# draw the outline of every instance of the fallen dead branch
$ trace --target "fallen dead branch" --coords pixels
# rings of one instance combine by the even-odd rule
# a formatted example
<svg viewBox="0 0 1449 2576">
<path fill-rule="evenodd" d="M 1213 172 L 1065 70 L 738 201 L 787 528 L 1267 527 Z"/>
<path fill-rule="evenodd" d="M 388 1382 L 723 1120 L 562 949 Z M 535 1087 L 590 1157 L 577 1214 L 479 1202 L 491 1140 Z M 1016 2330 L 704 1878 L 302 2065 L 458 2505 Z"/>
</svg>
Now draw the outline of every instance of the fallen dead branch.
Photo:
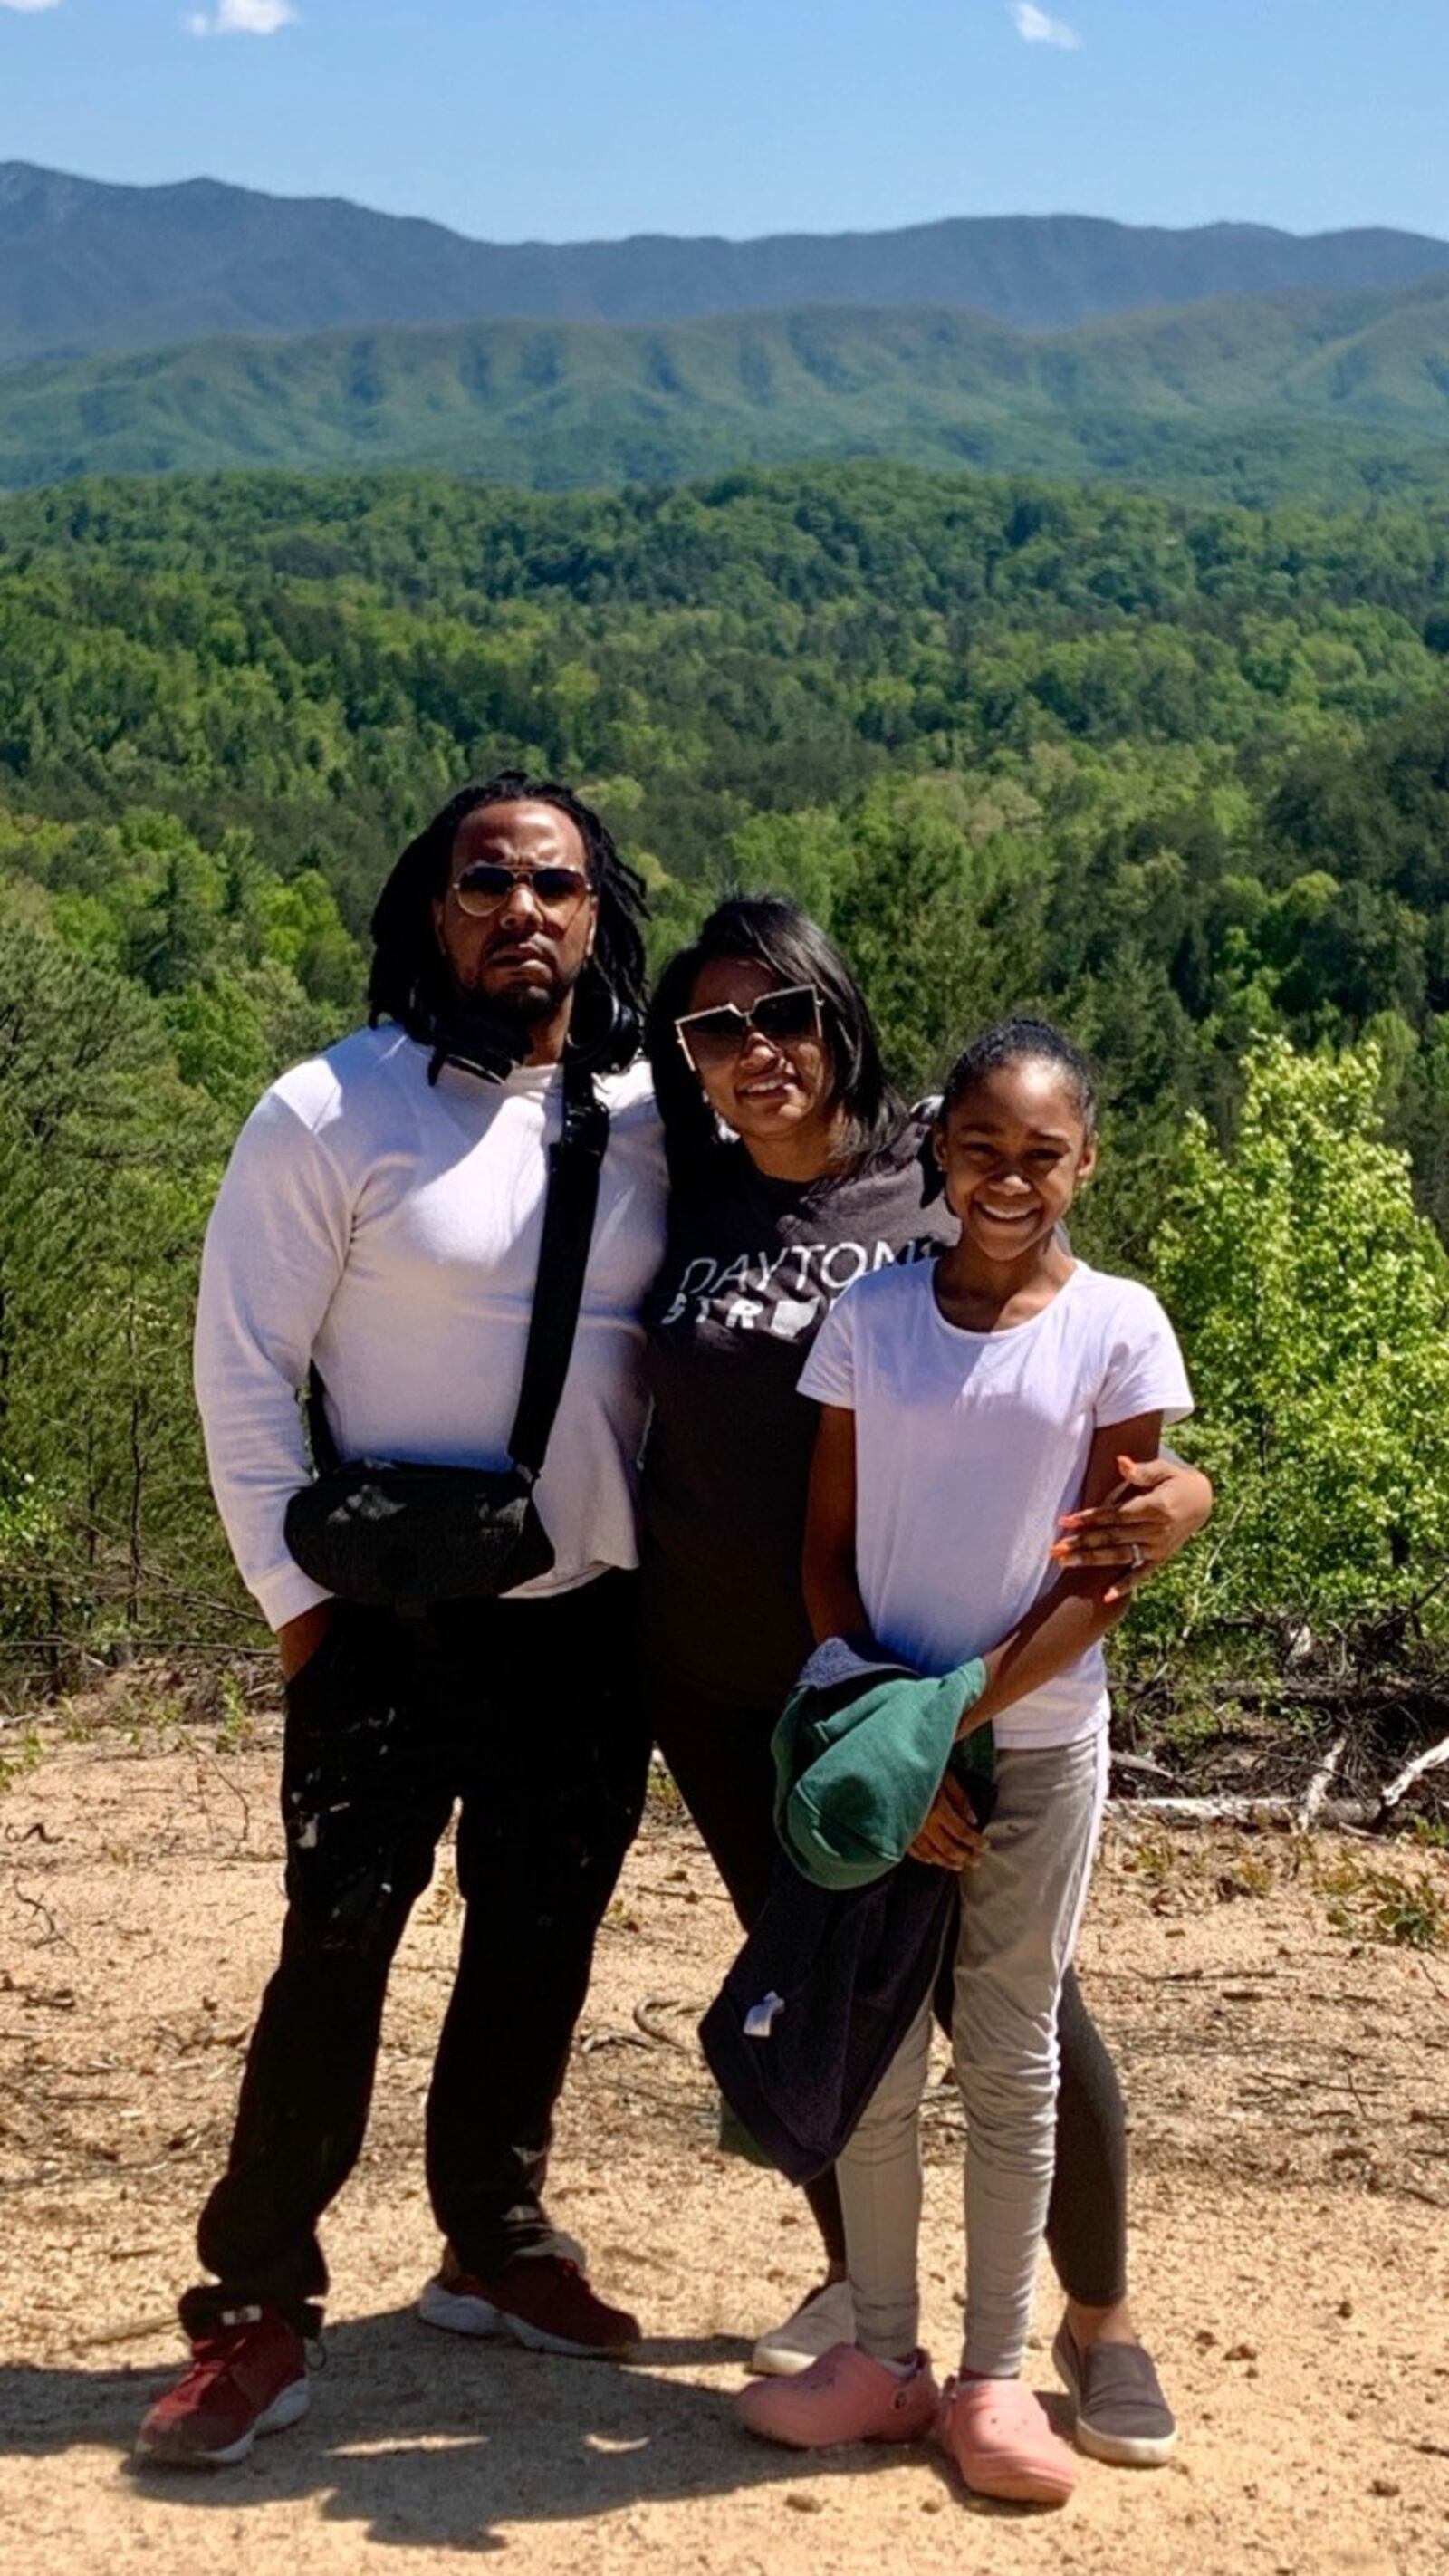
<svg viewBox="0 0 1449 2576">
<path fill-rule="evenodd" d="M 1418 1753 L 1381 1792 L 1378 1809 L 1373 1820 L 1375 1824 L 1385 1823 L 1419 1780 L 1428 1773 L 1449 1764 L 1449 1736 Z"/>
<path fill-rule="evenodd" d="M 701 2008 L 678 1998 L 650 1996 L 644 1998 L 633 2007 L 633 2020 L 648 2039 L 691 2056 L 696 2053 L 693 2035 L 686 2041 L 667 2026 L 662 2016 L 671 2012 L 683 2012 L 691 2015 L 692 2022 L 697 2020 Z"/>
<path fill-rule="evenodd" d="M 1449 1700 L 1441 1673 L 1348 1661 L 1333 1672 L 1282 1672 L 1267 1676 L 1228 1676 L 1214 1681 L 1216 1699 L 1246 1710 L 1270 1712 L 1286 1704 L 1310 1708 L 1344 1708 L 1354 1714 L 1404 1707 L 1449 1715 Z"/>
<path fill-rule="evenodd" d="M 1347 1743 L 1347 1732 L 1341 1732 L 1335 1739 L 1328 1752 L 1314 1773 L 1304 1794 L 1297 1821 L 1299 1830 L 1306 1832 L 1310 1829 L 1324 1807 L 1330 1787 Z"/>
<path fill-rule="evenodd" d="M 34 1937 L 37 1946 L 61 1945 L 71 1950 L 74 1946 L 60 1929 L 52 1912 L 42 1899 L 31 1895 L 17 1883 L 13 1886 L 13 1893 L 18 1902 L 44 1923 L 45 1929 Z"/>
<path fill-rule="evenodd" d="M 1175 1776 L 1164 1764 L 1147 1755 L 1112 1747 L 1111 1758 L 1112 1769 L 1134 1778 L 1154 1779 L 1169 1781 Z"/>
<path fill-rule="evenodd" d="M 1279 1794 L 1243 1795 L 1168 1795 L 1109 1799 L 1108 1812 L 1119 1821 L 1139 1817 L 1191 1826 L 1230 1825 L 1288 1830 L 1299 1824 L 1303 1808 L 1300 1799 Z M 1324 1796 L 1312 1821 L 1334 1827 L 1363 1828 L 1372 1824 L 1378 1810 L 1358 1799 L 1330 1799 Z"/>
<path fill-rule="evenodd" d="M 176 2311 L 172 2310 L 154 2313 L 77 2338 L 74 2349 L 85 2351 L 153 2337 L 161 2333 L 175 2330 L 177 2324 Z"/>
</svg>

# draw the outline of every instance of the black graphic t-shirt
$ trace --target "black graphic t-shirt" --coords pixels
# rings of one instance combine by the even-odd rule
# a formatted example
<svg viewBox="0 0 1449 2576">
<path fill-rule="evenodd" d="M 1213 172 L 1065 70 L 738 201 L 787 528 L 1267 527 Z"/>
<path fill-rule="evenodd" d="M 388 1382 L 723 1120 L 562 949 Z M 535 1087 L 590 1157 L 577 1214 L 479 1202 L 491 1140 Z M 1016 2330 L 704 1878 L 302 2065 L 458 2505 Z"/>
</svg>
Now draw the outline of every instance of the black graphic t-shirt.
<svg viewBox="0 0 1449 2576">
<path fill-rule="evenodd" d="M 643 1548 L 647 1650 L 658 1663 L 727 1701 L 760 1706 L 780 1703 L 812 1643 L 800 1593 L 800 1558 L 817 1408 L 795 1390 L 807 1351 L 836 1298 L 862 1274 L 895 1261 L 932 1257 L 958 1230 L 940 1197 L 924 1206 L 919 1127 L 910 1128 L 893 1154 L 860 1173 L 804 1185 L 768 1179 L 737 1144 L 716 1157 L 707 1189 L 674 1192 L 665 1259 L 650 1298 L 648 1368 L 654 1412 L 644 1461 Z"/>
</svg>

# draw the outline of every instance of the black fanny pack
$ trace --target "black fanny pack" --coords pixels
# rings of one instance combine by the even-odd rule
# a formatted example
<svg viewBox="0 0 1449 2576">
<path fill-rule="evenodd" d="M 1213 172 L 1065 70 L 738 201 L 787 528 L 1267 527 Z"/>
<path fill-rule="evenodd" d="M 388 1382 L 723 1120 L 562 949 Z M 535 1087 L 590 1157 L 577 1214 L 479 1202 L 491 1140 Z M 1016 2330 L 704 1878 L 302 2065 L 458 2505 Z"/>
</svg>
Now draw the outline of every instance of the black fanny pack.
<svg viewBox="0 0 1449 2576">
<path fill-rule="evenodd" d="M 325 1389 L 314 1367 L 309 1381 L 308 1416 L 316 1479 L 291 1497 L 283 1524 L 287 1547 L 300 1569 L 331 1593 L 350 1601 L 405 1610 L 453 1600 L 494 1598 L 550 1571 L 556 1556 L 533 1499 L 567 1374 L 581 1303 L 610 1119 L 585 1066 L 565 1055 L 563 1134 L 551 1148 L 540 1261 L 518 1407 L 509 1440 L 510 1465 L 500 1471 L 369 1459 L 340 1461 L 325 1413 Z"/>
</svg>

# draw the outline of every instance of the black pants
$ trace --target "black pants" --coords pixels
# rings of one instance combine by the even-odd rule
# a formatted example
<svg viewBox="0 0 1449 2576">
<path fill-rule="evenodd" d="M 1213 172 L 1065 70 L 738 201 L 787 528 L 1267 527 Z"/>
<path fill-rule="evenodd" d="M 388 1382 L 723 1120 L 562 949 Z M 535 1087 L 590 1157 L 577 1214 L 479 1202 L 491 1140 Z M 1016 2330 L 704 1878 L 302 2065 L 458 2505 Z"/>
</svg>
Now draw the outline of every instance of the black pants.
<svg viewBox="0 0 1449 2576">
<path fill-rule="evenodd" d="M 425 1624 L 340 1604 L 321 1650 L 289 1686 L 283 1773 L 287 1906 L 279 1965 L 267 1988 L 249 2053 L 229 2161 L 200 2218 L 197 2250 L 217 2282 L 186 2293 L 182 2321 L 193 2334 L 234 2305 L 268 2302 L 307 2324 L 328 2282 L 316 2224 L 358 2159 L 368 2117 L 389 1967 L 413 1903 L 429 1882 L 438 1839 L 458 1802 L 457 1876 L 465 1908 L 458 1969 L 436 2057 L 426 2114 L 427 2181 L 437 2222 L 468 2270 L 488 2274 L 514 2254 L 546 2250 L 554 2241 L 541 2201 L 552 2122 L 589 1976 L 595 1935 L 641 1815 L 650 1746 L 639 1693 L 636 1578 L 616 1572 L 554 1599 L 447 1606 Z"/>
<path fill-rule="evenodd" d="M 1074 1971 L 1068 1971 L 1058 2020 L 1061 2075 L 1057 2114 L 1056 2167 L 1047 2226 L 1047 2244 L 1064 2291 L 1083 2305 L 1111 2306 L 1126 2295 L 1126 2140 L 1124 2111 L 1115 2068 L 1082 1997 Z M 774 1773 L 768 1747 L 779 1710 L 728 1704 L 646 1661 L 646 1699 L 653 1735 L 733 1902 L 741 1927 L 750 1928 L 765 1903 L 777 1849 L 773 1824 Z M 829 2173 L 806 2188 L 830 2260 L 844 2260 L 844 2232 L 836 2179 Z"/>
</svg>

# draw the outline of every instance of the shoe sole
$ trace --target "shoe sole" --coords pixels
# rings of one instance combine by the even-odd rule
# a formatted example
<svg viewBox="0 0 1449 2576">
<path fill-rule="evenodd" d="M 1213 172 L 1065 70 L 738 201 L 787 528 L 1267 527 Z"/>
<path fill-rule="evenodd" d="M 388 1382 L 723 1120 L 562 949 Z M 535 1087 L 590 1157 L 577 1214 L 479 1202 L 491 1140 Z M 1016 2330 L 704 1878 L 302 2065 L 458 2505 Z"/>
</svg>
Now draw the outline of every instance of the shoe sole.
<svg viewBox="0 0 1449 2576">
<path fill-rule="evenodd" d="M 474 2295 L 449 2292 L 436 2279 L 426 2284 L 419 2301 L 418 2313 L 423 2322 L 437 2329 L 476 2339 L 510 2339 L 528 2349 L 563 2357 L 622 2361 L 634 2357 L 639 2349 L 635 2340 L 608 2346 L 584 2343 L 559 2336 Z"/>
<path fill-rule="evenodd" d="M 225 2468 L 247 2459 L 257 2438 L 290 2428 L 308 2412 L 310 2405 L 310 2387 L 303 2378 L 286 2386 L 238 2441 L 218 2450 L 204 2451 L 193 2448 L 170 2447 L 165 2443 L 138 2438 L 135 2456 L 146 2463 L 169 2467 L 206 2469 Z"/>
<path fill-rule="evenodd" d="M 1177 2432 L 1161 2437 L 1132 2437 L 1101 2434 L 1079 2415 L 1075 2419 L 1073 2430 L 1078 2447 L 1087 2455 L 1105 2464 L 1132 2467 L 1152 2467 L 1164 2465 L 1170 2460 L 1177 2444 Z"/>
<path fill-rule="evenodd" d="M 798 2375 L 811 2366 L 821 2354 L 778 2350 L 762 2342 L 756 2345 L 745 2366 L 747 2373 L 754 2376 L 787 2378 Z"/>
<path fill-rule="evenodd" d="M 823 2436 L 755 2424 L 746 2413 L 740 2412 L 737 2419 L 742 2429 L 752 2437 L 800 2452 L 821 2452 L 840 2450 L 866 2443 L 903 2446 L 930 2440 L 933 2428 L 929 2420 L 908 2431 L 846 2431 Z"/>
<path fill-rule="evenodd" d="M 1106 2465 L 1149 2468 L 1165 2465 L 1173 2456 L 1179 2437 L 1177 2427 L 1159 2437 L 1115 2435 L 1100 2432 L 1082 2415 L 1080 2386 L 1067 2361 L 1063 2357 L 1058 2343 L 1053 2345 L 1053 2363 L 1071 2401 L 1073 2412 L 1073 2434 L 1078 2447 L 1084 2454 Z"/>
<path fill-rule="evenodd" d="M 958 2459 L 956 2463 L 965 2485 L 972 2494 L 991 2500 L 1035 2505 L 1055 2509 L 1065 2506 L 1074 2492 L 1076 2481 L 1052 2479 L 1029 2467 L 1014 2468 L 1006 2464 L 991 2473 L 991 2483 L 986 2483 L 980 2475 L 971 2475 Z"/>
</svg>

